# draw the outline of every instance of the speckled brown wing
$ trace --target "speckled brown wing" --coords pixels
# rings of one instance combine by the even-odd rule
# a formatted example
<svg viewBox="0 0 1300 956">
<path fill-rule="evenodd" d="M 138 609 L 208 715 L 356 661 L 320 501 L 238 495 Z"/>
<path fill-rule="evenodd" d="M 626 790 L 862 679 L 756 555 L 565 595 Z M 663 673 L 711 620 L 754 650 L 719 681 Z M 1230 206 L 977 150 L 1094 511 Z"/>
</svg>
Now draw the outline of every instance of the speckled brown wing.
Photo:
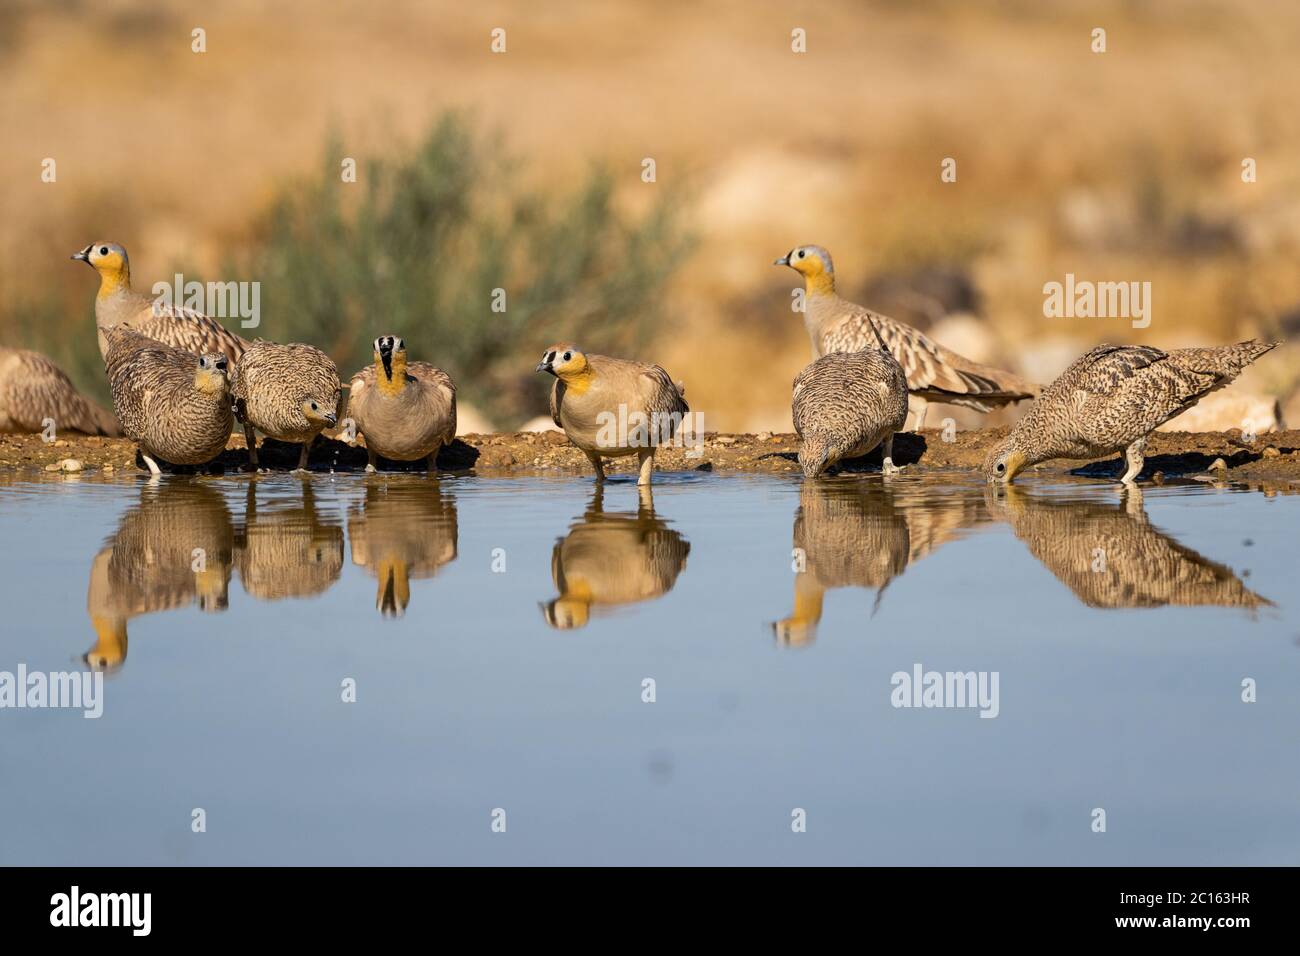
<svg viewBox="0 0 1300 956">
<path fill-rule="evenodd" d="M 306 395 L 324 401 L 326 408 L 336 411 L 343 405 L 342 389 L 335 364 L 322 350 L 303 343 L 282 344 L 258 340 L 250 345 L 234 368 L 231 377 L 231 393 L 242 421 L 253 426 L 259 432 L 284 441 L 306 441 L 322 430 L 320 425 L 309 422 L 302 413 L 300 403 Z"/>
<path fill-rule="evenodd" d="M 71 430 L 91 435 L 120 436 L 121 430 L 115 417 L 82 395 L 59 367 L 45 355 L 27 350 L 0 348 L 0 430 L 40 432 L 46 419 L 53 419 L 57 431 Z"/>
<path fill-rule="evenodd" d="M 1076 362 L 1052 387 L 1061 386 L 1058 394 L 1068 408 L 1078 408 L 1078 415 L 1074 425 L 1081 437 L 1097 446 L 1120 446 L 1135 441 L 1187 408 L 1222 383 L 1215 372 L 1186 367 L 1171 361 L 1171 354 L 1152 347 L 1104 345 L 1092 350 Z"/>
<path fill-rule="evenodd" d="M 176 373 L 190 371 L 178 361 L 177 351 L 121 325 L 105 331 L 109 346 L 106 358 L 106 370 L 117 416 L 125 435 L 138 440 L 146 432 L 150 424 L 146 412 L 144 397 L 147 391 L 158 388 Z"/>
<path fill-rule="evenodd" d="M 903 370 L 891 355 L 877 348 L 849 353 L 829 353 L 816 360 L 800 372 L 793 382 L 792 416 L 796 432 L 809 448 L 826 449 L 830 461 L 865 452 L 903 427 L 907 412 L 907 390 Z"/>
<path fill-rule="evenodd" d="M 230 436 L 233 423 L 228 385 L 222 379 L 219 388 L 202 391 L 195 385 L 201 357 L 150 339 L 121 326 L 105 330 L 108 344 L 106 367 L 115 410 L 125 435 L 138 442 L 146 454 L 178 465 L 206 463 L 220 453 Z"/>
<path fill-rule="evenodd" d="M 837 302 L 842 314 L 838 320 L 828 323 L 821 340 L 823 353 L 857 351 L 874 348 L 877 343 L 873 322 L 891 353 L 903 368 L 911 392 L 932 401 L 965 406 L 986 412 L 1006 403 L 1034 397 L 1038 392 L 1038 387 L 1008 372 L 974 362 L 934 342 L 914 328 L 845 300 Z"/>
<path fill-rule="evenodd" d="M 219 353 L 225 354 L 232 367 L 250 345 L 248 341 L 231 332 L 215 320 L 193 309 L 151 302 L 149 306 L 124 323 L 142 335 L 194 354 Z"/>
</svg>

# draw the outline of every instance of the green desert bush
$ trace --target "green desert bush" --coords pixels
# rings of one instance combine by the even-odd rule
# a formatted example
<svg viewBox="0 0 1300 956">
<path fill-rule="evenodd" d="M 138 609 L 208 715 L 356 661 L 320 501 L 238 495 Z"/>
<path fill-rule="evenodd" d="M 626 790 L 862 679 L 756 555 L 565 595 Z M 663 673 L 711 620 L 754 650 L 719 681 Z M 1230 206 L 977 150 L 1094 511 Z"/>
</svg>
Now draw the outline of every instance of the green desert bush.
<svg viewBox="0 0 1300 956">
<path fill-rule="evenodd" d="M 631 217 L 616 209 L 613 178 L 605 168 L 593 167 L 580 181 L 528 188 L 517 185 L 522 172 L 495 138 L 478 132 L 456 114 L 448 114 L 409 153 L 358 160 L 356 184 L 341 180 L 343 152 L 337 143 L 329 144 L 321 170 L 313 177 L 284 187 L 256 226 L 243 256 L 229 259 L 223 277 L 261 281 L 261 325 L 254 334 L 277 341 L 310 341 L 329 352 L 345 375 L 371 360 L 373 338 L 386 332 L 405 336 L 412 359 L 432 361 L 456 377 L 461 396 L 505 427 L 545 410 L 547 383 L 532 371 L 544 347 L 554 341 L 575 338 L 588 350 L 634 353 L 663 326 L 662 287 L 689 248 L 675 201 L 658 201 L 643 216 Z"/>
</svg>

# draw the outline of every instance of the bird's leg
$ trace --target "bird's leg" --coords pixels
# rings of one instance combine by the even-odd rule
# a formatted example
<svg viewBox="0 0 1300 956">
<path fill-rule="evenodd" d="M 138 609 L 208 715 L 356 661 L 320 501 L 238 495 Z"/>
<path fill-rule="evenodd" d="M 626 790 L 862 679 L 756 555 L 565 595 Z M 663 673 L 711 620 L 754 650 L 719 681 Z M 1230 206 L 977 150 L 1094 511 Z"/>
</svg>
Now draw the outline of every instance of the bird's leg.
<svg viewBox="0 0 1300 956">
<path fill-rule="evenodd" d="M 438 470 L 437 463 L 438 452 L 442 446 L 440 445 L 430 452 L 427 458 L 427 471 L 430 476 L 436 476 Z"/>
<path fill-rule="evenodd" d="M 915 417 L 913 431 L 920 432 L 924 425 L 928 404 L 927 400 L 918 396 L 913 396 L 912 399 L 915 403 L 915 409 L 912 411 Z"/>
<path fill-rule="evenodd" d="M 296 471 L 306 471 L 309 459 L 309 451 L 315 436 L 302 443 L 300 457 Z"/>
<path fill-rule="evenodd" d="M 894 436 L 892 432 L 884 441 L 882 455 L 882 475 L 887 476 L 895 475 L 900 473 L 902 469 L 894 464 L 892 460 L 892 451 Z"/>
<path fill-rule="evenodd" d="M 1141 472 L 1144 462 L 1144 454 L 1148 438 L 1145 436 L 1129 445 L 1125 452 L 1125 456 L 1128 466 L 1127 470 L 1121 478 L 1121 482 L 1126 485 L 1133 484 L 1137 476 Z"/>
<path fill-rule="evenodd" d="M 259 464 L 256 430 L 250 425 L 245 422 L 245 437 L 249 455 L 249 465 L 252 470 L 258 470 Z"/>
<path fill-rule="evenodd" d="M 368 463 L 365 469 L 365 473 L 373 473 L 377 471 L 377 456 L 374 450 L 368 447 L 367 449 L 368 457 Z"/>
<path fill-rule="evenodd" d="M 643 449 L 638 451 L 639 467 L 639 471 L 638 486 L 642 486 L 647 487 L 651 485 L 651 478 L 654 467 L 654 462 L 655 448 Z"/>
<path fill-rule="evenodd" d="M 601 456 L 591 451 L 585 451 L 587 456 L 595 469 L 596 480 L 599 484 L 605 480 L 605 476 Z"/>
<path fill-rule="evenodd" d="M 161 475 L 161 470 L 156 461 L 150 456 L 142 451 L 141 452 L 141 456 L 150 471 L 151 476 L 156 477 Z"/>
</svg>

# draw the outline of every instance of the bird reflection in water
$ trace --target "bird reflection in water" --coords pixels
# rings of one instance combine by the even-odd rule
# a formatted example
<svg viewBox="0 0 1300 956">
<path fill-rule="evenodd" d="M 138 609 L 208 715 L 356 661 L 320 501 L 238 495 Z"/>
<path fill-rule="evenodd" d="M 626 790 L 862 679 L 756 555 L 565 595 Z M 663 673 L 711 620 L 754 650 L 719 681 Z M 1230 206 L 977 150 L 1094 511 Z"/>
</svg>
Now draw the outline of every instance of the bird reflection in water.
<svg viewBox="0 0 1300 956">
<path fill-rule="evenodd" d="M 116 531 L 92 561 L 87 604 L 97 641 L 82 659 L 91 669 L 113 671 L 125 662 L 128 645 L 127 622 L 138 615 L 196 604 L 204 612 L 217 612 L 226 609 L 235 542 L 233 519 L 221 493 L 200 483 L 174 480 L 143 486 L 139 502 L 125 512 Z"/>
<path fill-rule="evenodd" d="M 1086 605 L 1098 608 L 1147 608 L 1167 606 L 1230 606 L 1251 609 L 1272 605 L 1271 601 L 1248 589 L 1233 571 L 1180 544 L 1151 523 L 1145 511 L 1142 491 L 1137 486 L 1123 490 L 1118 504 L 1039 497 L 1010 486 L 989 492 L 993 514 L 1008 523 L 1033 556 Z"/>
<path fill-rule="evenodd" d="M 877 608 L 889 583 L 910 565 L 969 527 L 990 520 L 982 501 L 965 494 L 940 495 L 917 486 L 858 479 L 846 480 L 824 479 L 803 481 L 793 529 L 794 609 L 790 616 L 771 625 L 780 645 L 798 647 L 815 642 L 826 590 L 845 587 L 876 589 Z"/>
<path fill-rule="evenodd" d="M 277 500 L 268 507 L 258 504 L 258 479 L 249 481 L 244 518 L 236 533 L 236 564 L 243 589 L 251 596 L 262 601 L 313 596 L 324 592 L 339 579 L 344 559 L 344 533 L 341 523 L 328 516 L 323 516 L 317 506 L 311 478 L 302 478 L 301 499 L 294 501 Z"/>
<path fill-rule="evenodd" d="M 636 512 L 605 511 L 603 486 L 597 485 L 587 510 L 555 544 L 552 554 L 552 577 L 559 596 L 541 606 L 546 622 L 555 629 L 585 628 L 593 614 L 661 597 L 672 589 L 685 566 L 691 545 L 655 513 L 651 489 L 638 487 L 639 502 Z"/>
<path fill-rule="evenodd" d="M 436 481 L 398 479 L 390 482 L 373 479 L 367 482 L 364 500 L 350 508 L 348 519 L 352 563 L 363 568 L 378 580 L 376 606 L 384 618 L 402 617 L 410 601 L 410 580 L 433 578 L 443 566 L 457 558 L 458 528 L 455 498 Z"/>
</svg>

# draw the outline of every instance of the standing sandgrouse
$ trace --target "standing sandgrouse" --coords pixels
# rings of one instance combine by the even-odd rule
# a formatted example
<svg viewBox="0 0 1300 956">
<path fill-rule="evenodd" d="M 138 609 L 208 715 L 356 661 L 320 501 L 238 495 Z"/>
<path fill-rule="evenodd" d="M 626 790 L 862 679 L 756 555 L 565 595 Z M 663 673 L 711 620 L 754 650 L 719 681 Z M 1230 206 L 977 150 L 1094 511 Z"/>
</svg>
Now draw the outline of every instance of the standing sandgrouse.
<svg viewBox="0 0 1300 956">
<path fill-rule="evenodd" d="M 915 400 L 916 429 L 922 427 L 928 402 L 958 405 L 982 412 L 1037 396 L 1040 387 L 1013 374 L 969 360 L 933 341 L 914 328 L 842 298 L 836 293 L 834 269 L 830 253 L 818 245 L 797 246 L 773 264 L 790 266 L 804 277 L 806 289 L 804 319 L 815 358 L 831 353 L 860 351 L 875 346 L 874 321 L 888 348 L 905 372 L 909 391 Z"/>
</svg>

